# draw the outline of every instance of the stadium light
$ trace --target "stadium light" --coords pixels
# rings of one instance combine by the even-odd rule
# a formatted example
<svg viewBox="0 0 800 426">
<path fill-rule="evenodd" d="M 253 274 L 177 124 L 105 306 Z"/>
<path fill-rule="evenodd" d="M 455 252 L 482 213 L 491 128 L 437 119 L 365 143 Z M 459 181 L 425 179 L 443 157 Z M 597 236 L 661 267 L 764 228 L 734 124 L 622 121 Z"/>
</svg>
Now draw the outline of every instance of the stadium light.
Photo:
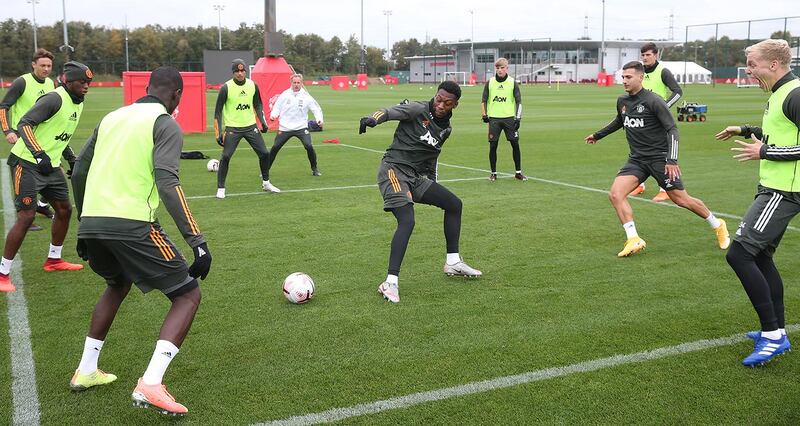
<svg viewBox="0 0 800 426">
<path fill-rule="evenodd" d="M 60 46 L 59 49 L 64 52 L 66 56 L 66 60 L 69 61 L 69 53 L 75 50 L 70 44 L 69 46 L 68 37 L 68 31 L 67 26 L 66 11 L 65 0 L 62 0 L 63 20 L 63 31 L 64 45 Z"/>
<path fill-rule="evenodd" d="M 605 50 L 605 0 L 602 0 L 602 8 L 601 31 L 601 41 L 600 64 L 600 72 L 605 72 L 604 64 Z"/>
<path fill-rule="evenodd" d="M 470 73 L 474 73 L 475 69 L 474 46 L 474 12 L 473 8 L 468 10 L 471 15 L 471 35 L 470 40 L 471 44 L 470 49 L 471 53 L 470 60 Z"/>
<path fill-rule="evenodd" d="M 222 50 L 221 33 L 221 11 L 224 10 L 225 6 L 224 5 L 220 5 L 216 4 L 218 5 L 213 5 L 214 10 L 218 11 L 218 50 Z"/>
<path fill-rule="evenodd" d="M 33 18 L 33 34 L 34 46 L 34 50 L 38 50 L 37 26 L 36 21 L 35 5 L 40 2 L 38 1 L 40 0 L 27 0 L 26 2 L 31 4 L 32 6 Z"/>
<path fill-rule="evenodd" d="M 389 18 L 392 14 L 392 10 L 384 10 L 383 13 L 387 18 L 387 61 L 391 59 L 390 43 L 389 39 L 390 35 L 389 28 Z"/>
</svg>

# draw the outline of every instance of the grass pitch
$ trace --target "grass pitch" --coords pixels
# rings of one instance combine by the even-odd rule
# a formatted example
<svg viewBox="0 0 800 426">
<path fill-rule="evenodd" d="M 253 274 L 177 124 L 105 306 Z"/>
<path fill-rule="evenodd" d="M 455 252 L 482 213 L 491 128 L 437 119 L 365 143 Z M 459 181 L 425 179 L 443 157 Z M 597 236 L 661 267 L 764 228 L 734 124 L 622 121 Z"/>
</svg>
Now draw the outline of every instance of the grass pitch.
<svg viewBox="0 0 800 426">
<path fill-rule="evenodd" d="M 313 178 L 299 140 L 286 144 L 271 172 L 272 182 L 285 191 L 280 194 L 262 194 L 256 156 L 245 142 L 231 162 L 226 200 L 215 200 L 216 175 L 206 171 L 205 161 L 183 160 L 180 173 L 193 213 L 209 242 L 214 261 L 208 280 L 202 283 L 203 301 L 190 334 L 164 378 L 171 392 L 190 409 L 184 424 L 249 424 L 317 412 L 478 381 L 742 333 L 758 326 L 757 318 L 707 223 L 685 209 L 632 200 L 638 231 L 648 244 L 647 251 L 627 259 L 615 258 L 626 237 L 604 193 L 629 152 L 622 130 L 590 147 L 582 139 L 613 119 L 615 100 L 623 89 L 588 86 L 522 87 L 524 114 L 521 131 L 523 169 L 532 179 L 526 183 L 507 178 L 489 183 L 486 126 L 480 120 L 480 87 L 467 87 L 452 120 L 454 131 L 440 158 L 440 180 L 464 201 L 461 252 L 467 262 L 485 272 L 477 281 L 448 278 L 441 272 L 445 252 L 440 209 L 418 205 L 416 225 L 400 276 L 401 304 L 389 305 L 375 291 L 384 276 L 395 219 L 384 211 L 374 178 L 383 150 L 389 145 L 395 126 L 390 122 L 357 136 L 358 118 L 405 99 L 430 99 L 436 86 L 372 87 L 366 91 L 335 92 L 326 87 L 308 88 L 325 110 L 325 132 L 312 134 L 323 176 Z M 742 343 L 572 375 L 342 420 L 347 424 L 666 424 L 800 424 L 799 356 L 786 354 L 762 369 L 745 369 L 739 362 L 752 350 L 752 343 Z M 148 363 L 168 301 L 163 296 L 132 291 L 122 307 L 101 354 L 100 368 L 119 375 L 117 383 L 76 395 L 67 384 L 79 361 L 91 311 L 105 284 L 87 268 L 82 272 L 45 274 L 38 265 L 46 258 L 48 231 L 29 234 L 21 251 L 42 424 L 158 424 L 165 420 L 156 413 L 132 408 L 129 395 Z M 759 124 L 767 96 L 758 90 L 722 86 L 686 86 L 684 99 L 709 104 L 707 123 L 681 123 L 680 165 L 687 190 L 726 220 L 732 234 L 752 200 L 758 179 L 758 164 L 732 161 L 729 142 L 713 141 L 713 134 L 729 124 Z M 800 247 L 800 230 L 788 229 L 775 260 L 784 278 L 787 323 L 797 323 L 800 312 L 799 266 L 793 256 Z M 122 90 L 92 88 L 72 146 L 77 152 L 101 117 L 122 104 Z M 0 326 L 0 424 L 12 421 L 9 317 L 1 315 Z M 316 298 L 302 307 L 289 304 L 281 294 L 282 279 L 294 270 L 309 273 L 317 283 Z M 221 153 L 210 132 L 186 136 L 184 150 L 201 150 L 216 158 Z M 160 222 L 189 259 L 193 256 L 163 208 Z M 500 142 L 498 168 L 501 173 L 514 173 L 509 145 Z M 75 261 L 75 219 L 64 248 L 66 259 Z M 649 179 L 643 201 L 656 194 L 656 183 Z M 209 130 L 216 93 L 208 92 Z M 322 144 L 327 138 L 339 138 L 341 145 Z M 0 311 L 7 312 L 7 297 L 0 297 Z M 275 134 L 264 135 L 269 148 Z"/>
</svg>

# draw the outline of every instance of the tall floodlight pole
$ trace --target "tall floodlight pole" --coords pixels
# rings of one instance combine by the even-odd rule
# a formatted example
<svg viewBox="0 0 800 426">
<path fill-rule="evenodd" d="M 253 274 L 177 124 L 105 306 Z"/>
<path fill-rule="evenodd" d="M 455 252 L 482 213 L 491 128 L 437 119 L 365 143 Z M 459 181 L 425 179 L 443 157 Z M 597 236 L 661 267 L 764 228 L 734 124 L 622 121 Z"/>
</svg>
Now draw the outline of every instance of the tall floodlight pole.
<svg viewBox="0 0 800 426">
<path fill-rule="evenodd" d="M 359 68 L 359 73 L 365 73 L 366 71 L 365 49 L 364 38 L 364 4 L 363 0 L 361 0 L 361 41 L 360 39 L 361 46 L 361 50 Z"/>
<path fill-rule="evenodd" d="M 66 15 L 66 11 L 65 0 L 62 0 L 63 20 L 63 31 L 64 45 L 60 46 L 59 49 L 64 52 L 66 56 L 66 60 L 69 61 L 69 53 L 75 50 L 73 47 L 69 45 L 68 38 L 67 22 Z"/>
<path fill-rule="evenodd" d="M 125 31 L 124 35 L 125 47 L 126 69 L 126 71 L 130 71 L 129 62 L 128 34 L 128 30 L 127 15 L 125 15 Z"/>
<path fill-rule="evenodd" d="M 392 14 L 392 10 L 384 10 L 383 13 L 387 18 L 387 60 L 390 60 L 391 56 L 390 46 L 389 25 L 389 18 Z"/>
<path fill-rule="evenodd" d="M 40 0 L 27 0 L 27 3 L 29 3 L 32 5 L 33 21 L 33 34 L 34 46 L 34 50 L 38 50 L 38 46 L 37 27 L 36 18 L 35 5 L 40 2 L 38 1 Z"/>
<path fill-rule="evenodd" d="M 224 5 L 220 5 L 216 4 L 218 5 L 213 5 L 214 10 L 218 11 L 218 50 L 222 50 L 221 33 L 221 11 L 224 10 L 225 6 Z"/>
<path fill-rule="evenodd" d="M 600 72 L 605 72 L 604 64 L 605 48 L 605 29 L 604 31 L 605 25 L 605 0 L 602 0 L 602 9 L 601 32 L 601 41 L 600 64 Z"/>
<path fill-rule="evenodd" d="M 471 15 L 471 32 L 470 43 L 471 41 L 470 50 L 471 54 L 470 55 L 470 73 L 474 73 L 475 69 L 474 46 L 474 10 L 470 8 L 469 12 Z"/>
</svg>

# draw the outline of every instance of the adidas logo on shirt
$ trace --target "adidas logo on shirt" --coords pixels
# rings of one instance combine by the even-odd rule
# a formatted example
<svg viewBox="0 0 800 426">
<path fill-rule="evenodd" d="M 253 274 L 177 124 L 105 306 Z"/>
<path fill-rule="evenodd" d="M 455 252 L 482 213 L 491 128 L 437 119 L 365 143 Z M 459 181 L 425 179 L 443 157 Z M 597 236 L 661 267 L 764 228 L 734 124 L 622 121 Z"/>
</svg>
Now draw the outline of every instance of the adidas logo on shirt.
<svg viewBox="0 0 800 426">
<path fill-rule="evenodd" d="M 72 121 L 77 121 L 77 114 L 78 113 L 74 112 L 70 115 L 69 120 Z"/>
<path fill-rule="evenodd" d="M 246 91 L 244 90 L 243 89 L 240 93 L 240 96 L 244 96 L 246 95 Z"/>
</svg>

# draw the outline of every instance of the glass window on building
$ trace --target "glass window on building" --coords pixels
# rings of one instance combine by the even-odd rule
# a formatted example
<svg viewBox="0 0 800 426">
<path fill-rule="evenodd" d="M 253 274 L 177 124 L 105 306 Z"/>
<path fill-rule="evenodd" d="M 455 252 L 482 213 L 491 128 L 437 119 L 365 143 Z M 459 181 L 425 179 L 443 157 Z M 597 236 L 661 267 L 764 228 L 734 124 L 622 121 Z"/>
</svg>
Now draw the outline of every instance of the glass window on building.
<svg viewBox="0 0 800 426">
<path fill-rule="evenodd" d="M 521 63 L 521 57 L 520 52 L 516 51 L 518 52 L 505 52 L 501 55 L 508 60 L 510 64 L 517 64 Z"/>
<path fill-rule="evenodd" d="M 492 63 L 492 65 L 495 61 L 494 55 L 492 54 L 488 54 L 483 53 L 479 54 L 476 54 L 476 62 L 479 63 Z"/>
</svg>

